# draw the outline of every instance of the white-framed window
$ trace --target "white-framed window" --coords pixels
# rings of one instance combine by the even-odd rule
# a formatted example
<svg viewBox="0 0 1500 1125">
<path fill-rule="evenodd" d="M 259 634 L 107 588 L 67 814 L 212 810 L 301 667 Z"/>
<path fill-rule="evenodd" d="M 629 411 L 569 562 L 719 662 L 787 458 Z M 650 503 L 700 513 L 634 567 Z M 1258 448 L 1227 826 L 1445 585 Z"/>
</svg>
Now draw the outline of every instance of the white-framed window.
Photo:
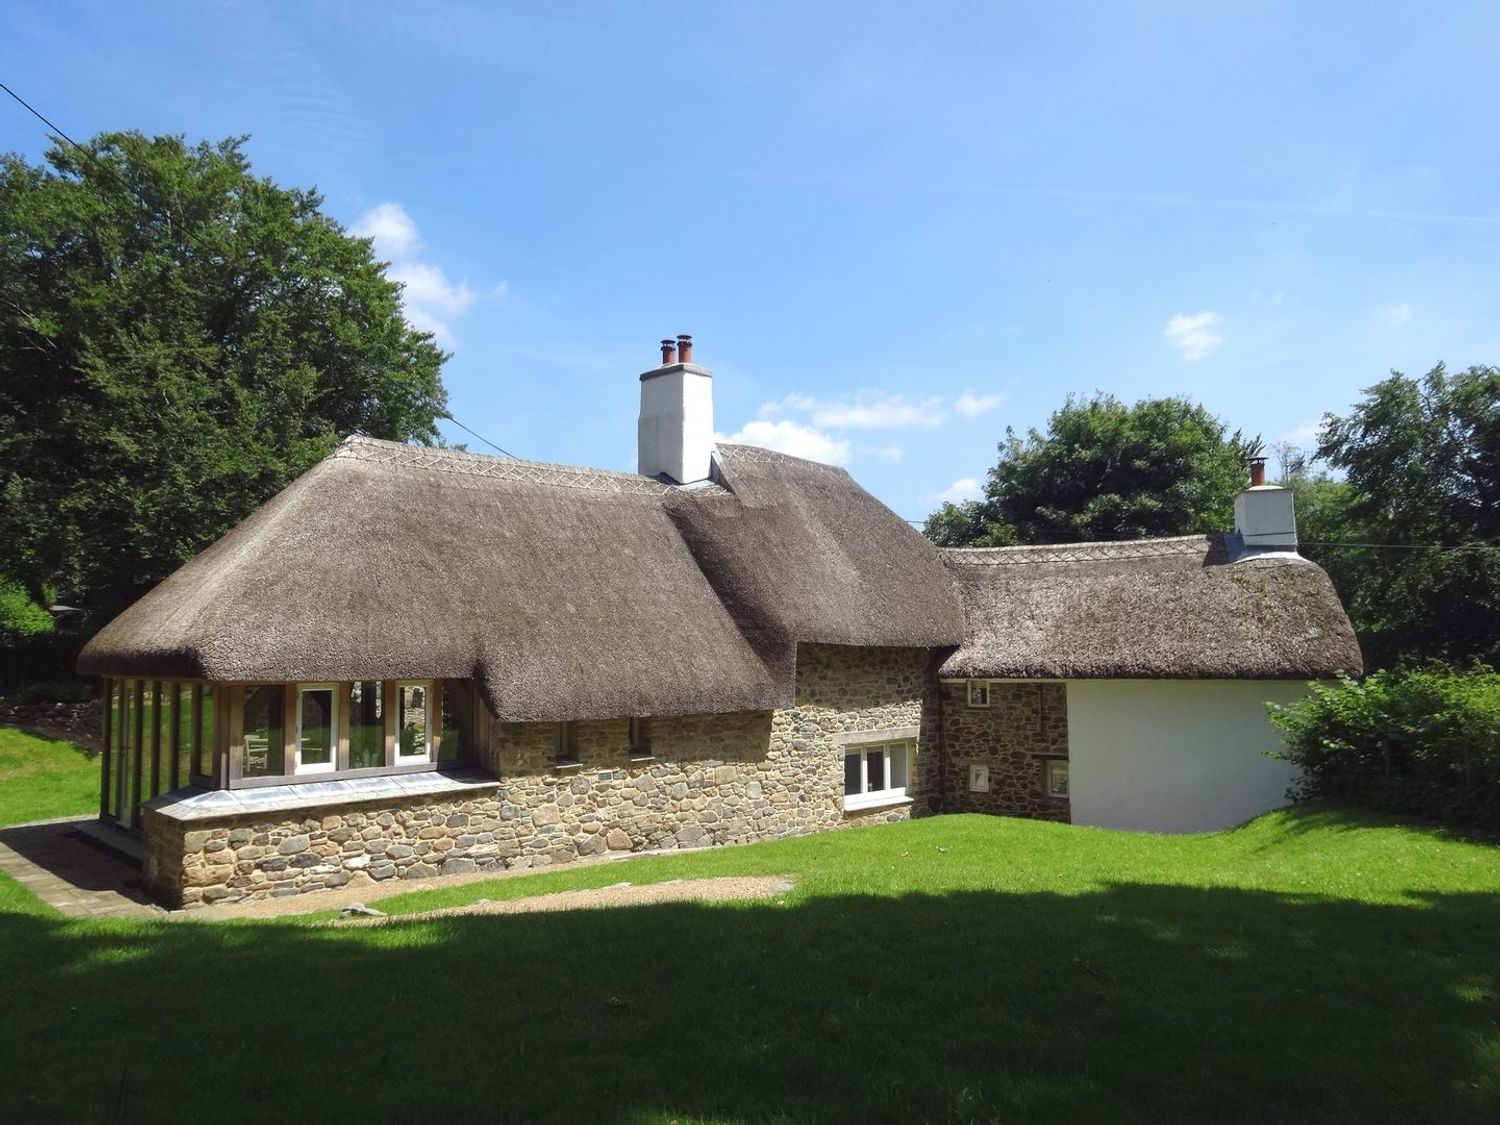
<svg viewBox="0 0 1500 1125">
<path fill-rule="evenodd" d="M 972 708 L 986 708 L 990 706 L 990 681 L 978 680 L 968 680 L 967 685 L 967 705 Z"/>
<path fill-rule="evenodd" d="M 427 681 L 405 681 L 396 684 L 395 733 L 396 764 L 402 765 L 430 761 L 432 745 L 432 684 Z"/>
<path fill-rule="evenodd" d="M 294 773 L 300 774 L 334 772 L 338 765 L 338 724 L 337 717 L 339 690 L 336 684 L 300 684 L 297 689 Z"/>
<path fill-rule="evenodd" d="M 1067 798 L 1069 794 L 1069 761 L 1064 759 L 1047 759 L 1044 764 L 1044 776 L 1045 790 L 1048 796 L 1059 798 Z"/>
<path fill-rule="evenodd" d="M 846 746 L 844 764 L 844 808 L 850 810 L 906 800 L 912 746 L 906 742 Z"/>
</svg>

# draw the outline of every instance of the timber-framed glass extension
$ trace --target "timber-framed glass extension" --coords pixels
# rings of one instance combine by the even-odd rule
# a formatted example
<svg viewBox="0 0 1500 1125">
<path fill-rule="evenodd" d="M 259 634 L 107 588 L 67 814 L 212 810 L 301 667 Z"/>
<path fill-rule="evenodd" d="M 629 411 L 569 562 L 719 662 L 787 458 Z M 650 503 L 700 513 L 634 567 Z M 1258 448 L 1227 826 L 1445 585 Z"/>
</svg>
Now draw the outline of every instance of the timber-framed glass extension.
<svg viewBox="0 0 1500 1125">
<path fill-rule="evenodd" d="M 427 680 L 228 684 L 181 680 L 106 679 L 101 764 L 101 816 L 127 828 L 138 828 L 141 805 L 157 796 L 190 786 L 233 789 L 434 770 L 469 761 L 482 715 L 469 680 Z"/>
</svg>

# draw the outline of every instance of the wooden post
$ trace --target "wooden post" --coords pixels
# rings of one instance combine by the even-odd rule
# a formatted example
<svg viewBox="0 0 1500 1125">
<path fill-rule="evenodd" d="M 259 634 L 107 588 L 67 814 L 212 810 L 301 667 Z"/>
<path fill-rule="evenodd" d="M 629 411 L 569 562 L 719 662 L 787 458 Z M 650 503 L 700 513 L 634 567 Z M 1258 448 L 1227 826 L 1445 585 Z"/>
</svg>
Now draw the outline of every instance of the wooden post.
<svg viewBox="0 0 1500 1125">
<path fill-rule="evenodd" d="M 150 776 L 150 797 L 154 798 L 161 793 L 161 730 L 163 723 L 163 709 L 162 704 L 163 682 L 158 680 L 152 682 L 152 710 Z"/>
<path fill-rule="evenodd" d="M 105 817 L 110 815 L 112 769 L 113 739 L 116 729 L 114 718 L 115 680 L 105 677 L 104 682 L 104 704 L 102 718 L 101 787 L 100 806 L 100 816 Z"/>
<path fill-rule="evenodd" d="M 283 686 L 283 713 L 282 717 L 283 735 L 283 756 L 281 774 L 288 775 L 295 773 L 297 761 L 297 733 L 300 716 L 300 697 L 296 683 L 288 683 Z"/>
<path fill-rule="evenodd" d="M 429 696 L 428 732 L 430 760 L 435 764 L 441 760 L 443 729 L 443 702 L 444 688 L 442 680 L 433 679 Z"/>
<path fill-rule="evenodd" d="M 212 776 L 212 762 L 205 770 L 203 761 L 204 749 L 202 735 L 204 700 L 203 695 L 206 686 L 194 683 L 190 689 L 190 727 L 189 776 Z"/>
<path fill-rule="evenodd" d="M 350 769 L 350 730 L 352 722 L 351 708 L 352 704 L 352 682 L 340 682 L 334 685 L 334 714 L 336 722 L 337 746 L 335 769 L 340 772 Z"/>
</svg>

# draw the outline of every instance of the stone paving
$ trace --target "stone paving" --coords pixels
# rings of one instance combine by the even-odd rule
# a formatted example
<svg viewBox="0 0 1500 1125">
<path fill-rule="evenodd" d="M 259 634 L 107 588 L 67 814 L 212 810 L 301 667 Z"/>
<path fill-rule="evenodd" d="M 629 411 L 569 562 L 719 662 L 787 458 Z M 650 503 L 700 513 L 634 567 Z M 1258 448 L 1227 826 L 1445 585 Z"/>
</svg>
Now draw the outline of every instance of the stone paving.
<svg viewBox="0 0 1500 1125">
<path fill-rule="evenodd" d="M 163 917 L 165 912 L 149 900 L 142 882 L 139 866 L 95 841 L 90 831 L 99 824 L 95 817 L 85 816 L 10 826 L 0 829 L 0 870 L 64 916 L 136 918 Z"/>
</svg>

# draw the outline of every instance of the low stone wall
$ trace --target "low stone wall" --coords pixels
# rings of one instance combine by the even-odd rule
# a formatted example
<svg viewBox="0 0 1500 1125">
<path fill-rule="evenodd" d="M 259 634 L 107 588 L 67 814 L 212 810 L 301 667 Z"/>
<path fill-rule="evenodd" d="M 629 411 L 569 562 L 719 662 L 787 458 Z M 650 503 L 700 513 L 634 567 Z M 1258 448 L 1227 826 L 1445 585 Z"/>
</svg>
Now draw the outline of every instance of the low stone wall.
<svg viewBox="0 0 1500 1125">
<path fill-rule="evenodd" d="M 905 819 L 936 804 L 937 735 L 928 651 L 805 646 L 799 652 L 797 703 L 787 710 L 653 718 L 641 724 L 651 757 L 633 759 L 628 719 L 571 723 L 560 749 L 557 724 L 495 724 L 480 762 L 497 780 L 456 797 L 321 806 L 307 813 L 231 817 L 187 824 L 147 809 L 148 883 L 171 905 L 189 906 L 509 867 L 538 867 L 611 852 L 665 851 L 781 838 L 852 825 Z M 922 731 L 911 766 L 912 803 L 850 813 L 843 812 L 843 737 L 920 726 Z"/>
<path fill-rule="evenodd" d="M 12 704 L 0 700 L 0 724 L 44 730 L 54 728 L 71 736 L 74 740 L 93 745 L 99 741 L 102 721 L 102 705 L 100 701 Z"/>
<path fill-rule="evenodd" d="M 1046 760 L 1069 757 L 1066 684 L 994 681 L 990 684 L 989 707 L 968 707 L 966 683 L 942 683 L 943 741 L 946 759 L 945 810 L 955 812 L 976 812 L 1062 821 L 1070 821 L 1070 801 L 1046 794 L 1044 772 Z M 986 793 L 970 790 L 970 766 L 988 766 L 990 787 Z"/>
</svg>

